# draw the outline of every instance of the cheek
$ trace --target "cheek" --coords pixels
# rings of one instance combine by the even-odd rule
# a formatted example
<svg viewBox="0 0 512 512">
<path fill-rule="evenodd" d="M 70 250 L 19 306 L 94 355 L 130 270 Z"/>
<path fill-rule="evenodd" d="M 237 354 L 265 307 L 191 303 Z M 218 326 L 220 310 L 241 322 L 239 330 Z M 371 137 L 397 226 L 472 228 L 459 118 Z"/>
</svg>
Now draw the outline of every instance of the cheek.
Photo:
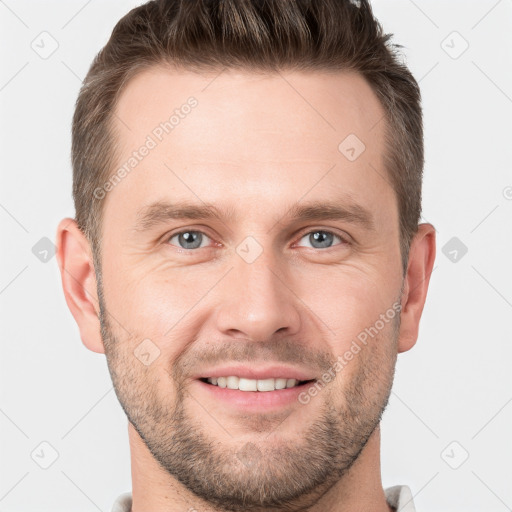
<svg viewBox="0 0 512 512">
<path fill-rule="evenodd" d="M 111 278 L 110 283 L 115 304 L 108 309 L 112 314 L 127 330 L 118 328 L 120 335 L 126 338 L 128 330 L 131 339 L 125 341 L 131 345 L 125 352 L 126 358 L 136 354 L 149 353 L 149 358 L 154 359 L 149 368 L 140 367 L 140 361 L 132 358 L 139 374 L 145 374 L 143 382 L 147 379 L 155 381 L 155 386 L 168 396 L 173 396 L 174 383 L 172 373 L 175 363 L 187 347 L 197 339 L 197 334 L 203 323 L 203 308 L 208 309 L 208 302 L 205 296 L 218 278 L 214 275 L 206 277 L 184 270 L 148 271 L 144 274 L 131 276 L 126 272 L 117 271 Z"/>
<path fill-rule="evenodd" d="M 339 351 L 337 376 L 334 392 L 335 400 L 344 401 L 349 397 L 353 403 L 346 405 L 353 408 L 375 406 L 380 407 L 389 394 L 390 387 L 392 384 L 397 353 L 395 328 L 391 319 L 380 331 L 374 331 L 370 334 L 366 334 L 364 338 L 354 338 L 344 345 L 343 352 Z"/>
<path fill-rule="evenodd" d="M 162 337 L 171 330 L 193 307 L 208 290 L 207 283 L 197 278 L 188 279 L 185 272 L 177 271 L 163 271 L 147 268 L 140 272 L 139 271 L 120 267 L 115 268 L 105 281 L 105 294 L 111 314 L 130 332 L 135 332 L 144 337 Z"/>
<path fill-rule="evenodd" d="M 333 352 L 338 355 L 344 352 L 353 340 L 368 329 L 372 329 L 376 323 L 379 331 L 383 329 L 381 314 L 386 316 L 386 326 L 395 315 L 393 304 L 396 299 L 398 287 L 395 283 L 385 282 L 381 275 L 380 282 L 377 273 L 364 269 L 346 266 L 330 272 L 321 279 L 311 278 L 302 285 L 298 295 L 303 298 L 308 307 L 321 321 L 328 328 L 326 334 L 331 340 Z M 320 281 L 328 284 L 322 287 L 318 285 Z"/>
</svg>

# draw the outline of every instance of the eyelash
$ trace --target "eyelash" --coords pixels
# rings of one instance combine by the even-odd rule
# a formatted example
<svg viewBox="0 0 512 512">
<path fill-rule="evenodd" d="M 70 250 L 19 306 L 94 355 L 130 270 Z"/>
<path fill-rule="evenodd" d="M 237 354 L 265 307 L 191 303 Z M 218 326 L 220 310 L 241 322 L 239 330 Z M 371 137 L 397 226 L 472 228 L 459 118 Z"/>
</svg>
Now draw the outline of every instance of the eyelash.
<svg viewBox="0 0 512 512">
<path fill-rule="evenodd" d="M 311 249 L 319 251 L 328 251 L 329 249 L 333 249 L 338 246 L 346 245 L 350 245 L 348 239 L 333 231 L 326 229 L 318 228 L 301 233 L 298 239 L 299 240 L 310 234 L 320 232 L 334 235 L 336 237 L 341 241 L 341 243 L 333 246 L 322 249 L 321 248 L 317 249 L 313 247 L 306 247 L 307 249 Z M 212 239 L 210 236 L 203 231 L 196 229 L 188 229 L 173 233 L 165 236 L 164 242 L 167 243 L 182 252 L 189 252 L 191 253 L 196 252 L 200 249 L 206 249 L 211 247 L 200 247 L 193 249 L 186 249 L 169 243 L 171 239 L 182 234 L 191 232 L 194 233 L 200 233 L 206 236 L 207 238 Z"/>
</svg>

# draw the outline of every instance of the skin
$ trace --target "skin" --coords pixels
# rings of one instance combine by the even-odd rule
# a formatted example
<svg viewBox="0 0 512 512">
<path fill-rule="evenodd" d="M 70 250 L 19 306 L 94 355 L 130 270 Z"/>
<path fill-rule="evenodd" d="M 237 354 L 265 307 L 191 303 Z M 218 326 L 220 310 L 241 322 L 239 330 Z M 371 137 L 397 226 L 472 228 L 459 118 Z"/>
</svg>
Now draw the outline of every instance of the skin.
<svg viewBox="0 0 512 512">
<path fill-rule="evenodd" d="M 353 72 L 321 73 L 290 72 L 267 75 L 229 70 L 213 74 L 197 74 L 157 66 L 133 78 L 119 99 L 116 124 L 120 167 L 158 125 L 193 95 L 199 103 L 130 173 L 105 196 L 101 269 L 94 267 L 91 247 L 72 218 L 62 219 L 57 232 L 58 259 L 66 301 L 78 325 L 83 343 L 92 351 L 105 354 L 118 398 L 128 417 L 133 489 L 133 512 L 175 510 L 220 511 L 224 510 L 353 511 L 388 511 L 380 475 L 380 418 L 390 394 L 397 355 L 415 345 L 435 255 L 435 230 L 431 224 L 421 224 L 411 244 L 406 276 L 402 273 L 397 202 L 383 165 L 385 121 L 383 109 L 367 82 Z M 193 376 L 206 367 L 239 361 L 259 367 L 274 361 L 299 367 L 318 377 L 349 349 L 358 335 L 392 309 L 398 303 L 402 311 L 380 329 L 324 388 L 306 404 L 295 402 L 272 412 L 247 413 L 212 399 Z M 207 203 L 231 209 L 236 218 L 199 220 L 173 219 L 136 231 L 137 212 L 145 205 L 162 200 Z M 286 217 L 290 207 L 310 201 L 358 204 L 372 215 L 374 230 L 346 219 L 292 221 Z M 367 149 L 351 162 L 337 148 L 348 134 L 356 134 Z M 134 350 L 146 338 L 161 352 L 149 366 L 135 357 Z M 236 251 L 249 235 L 258 241 L 262 253 L 250 264 Z M 188 230 L 203 233 L 200 248 L 192 249 L 177 233 Z M 318 231 L 335 234 L 321 247 L 311 236 Z"/>
</svg>

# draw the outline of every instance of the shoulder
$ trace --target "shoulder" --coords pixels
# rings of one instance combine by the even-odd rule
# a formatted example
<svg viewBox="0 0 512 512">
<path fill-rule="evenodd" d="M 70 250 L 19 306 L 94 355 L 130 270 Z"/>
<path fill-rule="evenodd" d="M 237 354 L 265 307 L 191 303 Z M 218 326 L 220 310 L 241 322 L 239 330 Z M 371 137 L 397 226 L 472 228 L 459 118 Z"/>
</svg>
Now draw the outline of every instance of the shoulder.
<svg viewBox="0 0 512 512">
<path fill-rule="evenodd" d="M 118 496 L 113 505 L 111 512 L 131 512 L 132 498 L 132 492 L 128 492 L 122 494 Z"/>
<path fill-rule="evenodd" d="M 416 512 L 413 501 L 413 497 L 411 491 L 409 487 L 405 485 L 399 485 L 391 487 L 384 489 L 385 493 L 388 504 L 396 510 L 400 510 L 400 512 Z"/>
</svg>

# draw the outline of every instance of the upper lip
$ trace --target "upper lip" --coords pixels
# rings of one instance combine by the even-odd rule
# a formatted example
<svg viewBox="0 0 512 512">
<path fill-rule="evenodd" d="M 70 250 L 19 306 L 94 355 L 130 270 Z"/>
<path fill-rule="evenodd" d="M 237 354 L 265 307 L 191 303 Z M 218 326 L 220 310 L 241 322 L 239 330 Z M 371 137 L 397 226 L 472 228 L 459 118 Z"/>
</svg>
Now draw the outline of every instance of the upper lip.
<svg viewBox="0 0 512 512">
<path fill-rule="evenodd" d="M 233 376 L 250 379 L 260 380 L 272 378 L 279 378 L 294 379 L 302 381 L 312 380 L 316 378 L 309 372 L 296 368 L 280 365 L 273 365 L 262 367 L 238 365 L 230 365 L 228 366 L 218 366 L 214 368 L 204 370 L 194 378 L 199 379 L 213 377 L 213 378 Z"/>
</svg>

